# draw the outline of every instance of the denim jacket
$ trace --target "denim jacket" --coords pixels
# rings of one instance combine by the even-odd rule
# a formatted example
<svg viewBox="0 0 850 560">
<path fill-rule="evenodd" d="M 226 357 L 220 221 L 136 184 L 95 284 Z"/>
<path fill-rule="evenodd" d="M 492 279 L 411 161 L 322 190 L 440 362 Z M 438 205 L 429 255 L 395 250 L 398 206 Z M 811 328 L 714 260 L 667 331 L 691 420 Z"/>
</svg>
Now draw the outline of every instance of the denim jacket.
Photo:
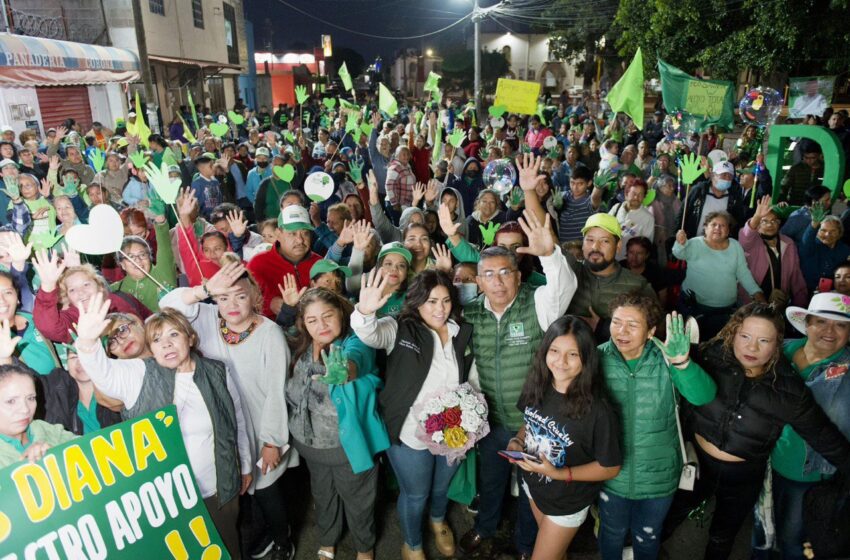
<svg viewBox="0 0 850 560">
<path fill-rule="evenodd" d="M 846 438 L 850 439 L 850 350 L 844 348 L 827 362 L 822 364 L 818 369 L 812 371 L 806 382 L 813 395 L 815 400 Z M 837 469 L 806 443 L 806 457 L 803 471 L 807 473 L 814 473 L 833 474 Z"/>
</svg>

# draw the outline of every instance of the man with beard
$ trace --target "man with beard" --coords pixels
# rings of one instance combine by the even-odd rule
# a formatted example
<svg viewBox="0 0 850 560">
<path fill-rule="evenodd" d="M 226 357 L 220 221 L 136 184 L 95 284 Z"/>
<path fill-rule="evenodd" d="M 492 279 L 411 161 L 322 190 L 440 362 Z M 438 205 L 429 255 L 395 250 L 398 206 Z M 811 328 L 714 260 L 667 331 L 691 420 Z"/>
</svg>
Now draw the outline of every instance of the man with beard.
<svg viewBox="0 0 850 560">
<path fill-rule="evenodd" d="M 599 342 L 609 339 L 609 325 L 611 317 L 608 304 L 617 296 L 624 293 L 639 293 L 657 300 L 657 295 L 645 278 L 622 267 L 615 258 L 622 240 L 622 233 L 620 225 L 615 216 L 597 213 L 588 218 L 582 231 L 584 236 L 582 244 L 583 261 L 579 262 L 567 251 L 566 256 L 568 262 L 578 278 L 578 287 L 566 313 L 589 318 Z"/>
</svg>

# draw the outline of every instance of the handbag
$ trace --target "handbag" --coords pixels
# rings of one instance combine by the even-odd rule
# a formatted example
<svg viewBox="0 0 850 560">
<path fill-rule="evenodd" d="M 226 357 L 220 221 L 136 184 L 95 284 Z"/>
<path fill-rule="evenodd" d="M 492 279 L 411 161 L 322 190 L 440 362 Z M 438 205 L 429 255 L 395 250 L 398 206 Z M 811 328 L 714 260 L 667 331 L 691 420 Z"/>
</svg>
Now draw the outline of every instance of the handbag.
<svg viewBox="0 0 850 560">
<path fill-rule="evenodd" d="M 448 489 L 448 498 L 453 501 L 467 505 L 471 504 L 477 493 L 477 485 L 476 480 L 477 468 L 477 448 L 472 448 L 467 452 L 466 456 L 453 476 Z"/>
</svg>

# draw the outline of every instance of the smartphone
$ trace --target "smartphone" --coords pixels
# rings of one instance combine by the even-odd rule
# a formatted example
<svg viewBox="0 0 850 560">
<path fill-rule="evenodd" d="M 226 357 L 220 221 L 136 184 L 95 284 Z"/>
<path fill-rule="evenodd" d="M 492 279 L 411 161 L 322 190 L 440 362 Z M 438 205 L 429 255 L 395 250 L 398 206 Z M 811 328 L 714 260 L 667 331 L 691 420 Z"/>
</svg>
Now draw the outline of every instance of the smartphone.
<svg viewBox="0 0 850 560">
<path fill-rule="evenodd" d="M 820 278 L 818 285 L 817 291 L 820 293 L 829 292 L 833 290 L 833 279 L 827 278 Z"/>
<path fill-rule="evenodd" d="M 537 463 L 541 463 L 540 459 L 532 455 L 523 452 L 507 450 L 502 450 L 497 453 L 504 458 L 514 461 L 518 461 L 527 460 L 531 462 Z"/>
</svg>

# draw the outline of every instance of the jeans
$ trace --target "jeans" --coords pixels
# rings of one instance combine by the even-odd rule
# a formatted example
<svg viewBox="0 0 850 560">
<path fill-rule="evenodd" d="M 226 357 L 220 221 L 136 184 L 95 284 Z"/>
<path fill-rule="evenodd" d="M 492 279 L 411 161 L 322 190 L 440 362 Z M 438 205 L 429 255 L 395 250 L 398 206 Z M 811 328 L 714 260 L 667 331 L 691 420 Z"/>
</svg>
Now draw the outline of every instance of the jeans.
<svg viewBox="0 0 850 560">
<path fill-rule="evenodd" d="M 600 494 L 599 505 L 600 524 L 598 538 L 600 553 L 603 560 L 621 560 L 626 536 L 631 531 L 634 557 L 635 560 L 653 560 L 657 558 L 661 543 L 661 532 L 665 518 L 673 500 L 673 495 L 659 498 L 641 499 L 628 499 L 603 490 Z"/>
<path fill-rule="evenodd" d="M 255 490 L 254 497 L 258 506 L 261 509 L 263 517 L 268 526 L 269 533 L 277 545 L 285 549 L 289 548 L 289 528 L 286 507 L 287 500 L 283 490 L 283 478 L 281 477 L 268 487 Z"/>
<path fill-rule="evenodd" d="M 442 521 L 445 517 L 448 505 L 448 489 L 452 478 L 461 463 L 449 466 L 445 457 L 432 455 L 429 450 L 415 450 L 403 444 L 394 444 L 386 451 L 398 481 L 400 492 L 397 507 L 399 521 L 406 544 L 412 549 L 419 549 L 422 545 L 422 522 L 426 504 L 430 498 L 430 519 L 435 522 Z"/>
<path fill-rule="evenodd" d="M 774 507 L 777 536 L 777 543 L 783 560 L 804 560 L 803 545 L 805 538 L 805 528 L 803 512 L 805 493 L 817 483 L 794 481 L 783 477 L 774 470 L 773 475 L 773 487 Z"/>
<path fill-rule="evenodd" d="M 474 529 L 482 538 L 492 538 L 495 534 L 501 518 L 503 499 L 511 480 L 512 465 L 497 452 L 506 449 L 509 441 L 516 433 L 503 426 L 491 426 L 491 432 L 478 443 L 480 471 L 479 476 L 479 509 L 475 520 Z M 524 492 L 520 491 L 518 498 L 518 509 L 514 537 L 515 545 L 519 553 L 532 554 L 538 530 L 528 499 Z"/>
</svg>

